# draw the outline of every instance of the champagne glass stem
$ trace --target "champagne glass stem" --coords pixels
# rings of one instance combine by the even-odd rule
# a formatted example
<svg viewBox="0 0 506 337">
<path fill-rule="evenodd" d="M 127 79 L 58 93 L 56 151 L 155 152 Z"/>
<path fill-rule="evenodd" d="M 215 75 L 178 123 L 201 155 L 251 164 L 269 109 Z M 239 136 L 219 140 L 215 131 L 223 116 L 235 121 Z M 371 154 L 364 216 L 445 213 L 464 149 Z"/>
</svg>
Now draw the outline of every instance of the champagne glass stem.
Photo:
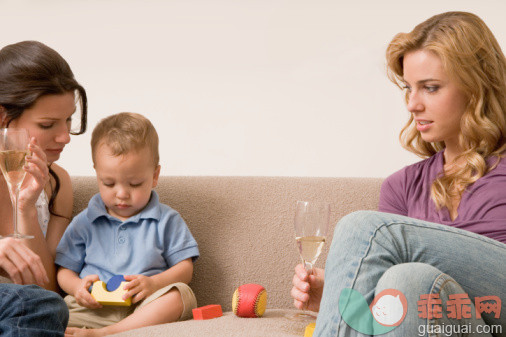
<svg viewBox="0 0 506 337">
<path fill-rule="evenodd" d="M 313 265 L 311 262 L 304 261 L 304 267 L 308 274 L 309 275 L 313 274 L 312 273 Z"/>
<path fill-rule="evenodd" d="M 19 235 L 17 228 L 18 212 L 18 204 L 19 190 L 19 186 L 18 188 L 17 186 L 12 188 L 14 196 L 13 197 L 13 225 L 14 231 L 13 235 L 14 237 L 18 237 Z"/>
<path fill-rule="evenodd" d="M 9 188 L 9 190 L 12 202 L 13 210 L 13 234 L 8 235 L 8 237 L 12 237 L 18 239 L 31 239 L 35 236 L 22 234 L 18 232 L 18 202 L 20 187 L 19 185 L 14 185 Z"/>
</svg>

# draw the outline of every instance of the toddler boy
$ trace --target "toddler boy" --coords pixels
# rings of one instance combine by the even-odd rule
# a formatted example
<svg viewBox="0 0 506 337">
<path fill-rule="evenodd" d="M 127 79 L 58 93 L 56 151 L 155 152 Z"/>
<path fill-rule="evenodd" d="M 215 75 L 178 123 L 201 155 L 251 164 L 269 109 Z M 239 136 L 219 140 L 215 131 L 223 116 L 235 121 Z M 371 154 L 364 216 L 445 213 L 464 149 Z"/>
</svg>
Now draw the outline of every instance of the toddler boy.
<svg viewBox="0 0 506 337">
<path fill-rule="evenodd" d="M 91 142 L 92 156 L 100 193 L 92 197 L 87 208 L 74 218 L 64 234 L 58 246 L 55 263 L 60 266 L 57 275 L 59 285 L 68 294 L 65 298 L 70 314 L 68 334 L 101 336 L 141 327 L 185 319 L 191 316 L 191 310 L 196 307 L 196 299 L 188 284 L 192 278 L 193 262 L 199 255 L 197 244 L 181 216 L 169 206 L 159 203 L 158 195 L 153 189 L 157 184 L 160 172 L 157 133 L 150 121 L 141 115 L 132 113 L 120 113 L 103 119 L 94 129 Z M 102 306 L 93 298 L 88 290 L 94 281 L 101 280 L 105 282 L 118 273 L 130 282 L 124 288 L 128 290 L 123 299 L 132 296 L 132 307 Z"/>
</svg>

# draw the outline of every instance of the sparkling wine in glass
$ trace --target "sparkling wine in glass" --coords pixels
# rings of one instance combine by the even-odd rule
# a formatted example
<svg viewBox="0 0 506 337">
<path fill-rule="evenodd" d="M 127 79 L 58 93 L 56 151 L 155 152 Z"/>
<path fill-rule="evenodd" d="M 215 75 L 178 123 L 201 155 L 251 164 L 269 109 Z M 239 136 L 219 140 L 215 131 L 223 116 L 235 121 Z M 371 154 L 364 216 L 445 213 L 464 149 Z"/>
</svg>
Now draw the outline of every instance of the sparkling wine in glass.
<svg viewBox="0 0 506 337">
<path fill-rule="evenodd" d="M 309 275 L 311 274 L 313 267 L 321 253 L 324 244 L 326 239 L 330 221 L 330 204 L 326 202 L 312 201 L 297 201 L 296 206 L 294 222 L 295 236 L 297 247 L 301 257 L 304 266 Z M 303 312 L 296 315 L 296 319 L 313 319 L 316 317 L 308 312 Z"/>
<path fill-rule="evenodd" d="M 0 168 L 7 183 L 13 207 L 13 224 L 14 232 L 6 237 L 23 238 L 33 238 L 33 236 L 24 235 L 19 233 L 17 229 L 17 208 L 19 192 L 22 183 L 26 173 L 23 168 L 25 164 L 25 156 L 29 153 L 28 149 L 29 137 L 27 129 L 4 128 L 0 130 Z"/>
<path fill-rule="evenodd" d="M 299 252 L 306 270 L 310 274 L 316 261 L 321 253 L 323 246 L 325 242 L 330 221 L 330 204 L 324 202 L 308 201 L 297 201 L 294 223 L 296 241 Z"/>
<path fill-rule="evenodd" d="M 321 253 L 323 246 L 325 242 L 325 236 L 307 236 L 303 237 L 296 237 L 297 246 L 306 270 L 310 273 L 316 261 Z"/>
</svg>

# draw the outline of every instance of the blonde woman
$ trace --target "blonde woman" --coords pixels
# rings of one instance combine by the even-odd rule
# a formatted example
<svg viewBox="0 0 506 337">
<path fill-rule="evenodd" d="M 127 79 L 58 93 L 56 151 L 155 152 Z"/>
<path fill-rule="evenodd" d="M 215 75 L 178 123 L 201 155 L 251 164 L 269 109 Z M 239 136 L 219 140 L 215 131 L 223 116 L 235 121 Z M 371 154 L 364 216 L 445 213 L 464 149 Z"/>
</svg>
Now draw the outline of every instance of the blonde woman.
<svg viewBox="0 0 506 337">
<path fill-rule="evenodd" d="M 426 159 L 402 169 L 386 179 L 381 188 L 379 212 L 360 211 L 346 216 L 337 224 L 325 271 L 319 269 L 309 277 L 301 265 L 296 267 L 291 293 L 296 307 L 319 311 L 315 336 L 360 336 L 375 334 L 376 330 L 348 324 L 340 297 L 343 292 L 349 295 L 351 289 L 364 296 L 368 304 L 385 289 L 396 289 L 406 296 L 407 310 L 403 321 L 384 336 L 426 336 L 449 331 L 455 335 L 469 329 L 470 335 L 481 332 L 480 336 L 506 336 L 506 161 L 503 157 L 506 149 L 506 59 L 495 38 L 483 21 L 474 14 L 462 12 L 448 12 L 433 17 L 416 26 L 410 33 L 401 33 L 394 37 L 387 49 L 387 61 L 390 78 L 404 90 L 410 117 L 400 136 L 402 146 Z M 490 297 L 487 313 L 479 303 L 486 295 Z M 431 296 L 436 302 L 424 301 Z"/>
</svg>

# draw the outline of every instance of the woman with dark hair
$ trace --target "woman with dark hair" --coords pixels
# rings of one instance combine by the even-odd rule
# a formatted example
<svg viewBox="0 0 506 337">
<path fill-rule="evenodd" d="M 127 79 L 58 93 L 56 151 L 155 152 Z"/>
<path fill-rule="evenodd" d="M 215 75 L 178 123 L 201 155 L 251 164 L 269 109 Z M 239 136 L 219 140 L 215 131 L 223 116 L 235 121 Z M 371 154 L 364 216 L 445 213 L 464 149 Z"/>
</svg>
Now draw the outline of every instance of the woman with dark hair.
<svg viewBox="0 0 506 337">
<path fill-rule="evenodd" d="M 397 34 L 386 49 L 389 75 L 393 82 L 405 90 L 405 97 L 410 116 L 400 135 L 401 145 L 425 159 L 393 174 L 384 181 L 380 193 L 379 212 L 361 211 L 346 216 L 337 224 L 324 271 L 318 268 L 310 276 L 301 265 L 296 267 L 291 293 L 296 307 L 319 311 L 315 336 L 362 336 L 371 335 L 400 336 L 455 335 L 506 336 L 506 264 L 506 94 L 506 59 L 494 35 L 478 16 L 464 12 L 449 12 L 434 16 L 418 25 L 411 32 Z M 387 315 L 393 311 L 387 306 L 376 306 L 383 292 L 397 290 L 397 298 L 390 294 L 389 301 L 401 309 L 396 324 L 381 324 L 381 319 L 373 320 L 371 315 Z M 405 303 L 401 302 L 399 292 L 405 296 Z"/>
<path fill-rule="evenodd" d="M 23 240 L 3 237 L 0 241 L 0 274 L 8 278 L 14 283 L 21 285 L 35 284 L 50 290 L 57 290 L 54 261 L 56 248 L 71 218 L 73 203 L 72 189 L 69 175 L 64 169 L 54 163 L 59 157 L 66 144 L 70 143 L 70 134 L 83 134 L 86 128 L 87 114 L 87 101 L 85 89 L 76 81 L 68 64 L 56 51 L 37 41 L 26 41 L 9 45 L 0 50 L 0 124 L 2 128 L 24 128 L 28 130 L 30 137 L 29 149 L 31 153 L 26 159 L 25 171 L 26 175 L 19 192 L 18 211 L 18 228 L 20 233 L 33 236 L 33 239 Z M 12 208 L 6 180 L 0 177 L 0 211 L 3 221 L 0 226 L 0 236 L 12 233 Z M 78 123 L 78 130 L 72 130 L 74 116 L 79 105 L 80 119 Z M 33 288 L 9 285 L 8 291 L 15 289 L 18 294 Z M 7 285 L 1 285 L 0 292 L 6 292 Z M 6 296 L 2 296 L 1 306 L 10 304 L 2 299 Z"/>
</svg>

